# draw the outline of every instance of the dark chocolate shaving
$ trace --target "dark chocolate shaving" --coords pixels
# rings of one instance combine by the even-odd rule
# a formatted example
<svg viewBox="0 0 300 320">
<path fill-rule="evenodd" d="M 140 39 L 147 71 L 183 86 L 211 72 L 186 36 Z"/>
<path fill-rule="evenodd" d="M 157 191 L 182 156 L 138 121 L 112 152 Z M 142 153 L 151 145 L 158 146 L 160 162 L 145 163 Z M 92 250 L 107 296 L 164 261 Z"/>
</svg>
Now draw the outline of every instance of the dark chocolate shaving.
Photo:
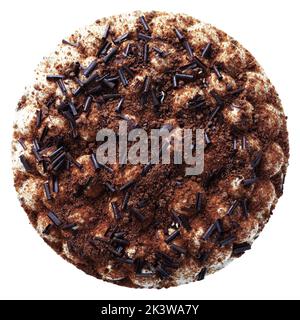
<svg viewBox="0 0 300 320">
<path fill-rule="evenodd" d="M 51 230 L 53 226 L 53 224 L 48 224 L 44 230 L 41 232 L 45 235 L 49 235 Z"/>
<path fill-rule="evenodd" d="M 117 202 L 111 202 L 111 206 L 114 214 L 114 218 L 117 220 L 120 220 L 121 218 L 121 213 L 116 203 Z"/>
<path fill-rule="evenodd" d="M 199 214 L 201 212 L 202 204 L 202 200 L 201 193 L 197 192 L 196 194 L 196 198 L 195 209 L 197 214 Z"/>
<path fill-rule="evenodd" d="M 84 104 L 83 108 L 83 112 L 88 113 L 90 111 L 92 103 L 93 98 L 91 97 L 93 96 L 88 96 L 85 101 Z"/>
<path fill-rule="evenodd" d="M 19 158 L 24 168 L 27 172 L 30 172 L 31 171 L 31 167 L 28 161 L 24 155 L 20 155 L 20 157 Z"/>
<path fill-rule="evenodd" d="M 123 97 L 122 96 L 115 109 L 116 114 L 117 113 L 121 113 L 122 112 L 122 108 L 125 98 Z"/>
<path fill-rule="evenodd" d="M 171 242 L 180 235 L 180 231 L 178 230 L 176 230 L 168 236 L 165 240 L 165 241 L 167 244 Z"/>
<path fill-rule="evenodd" d="M 58 227 L 62 225 L 62 222 L 54 212 L 50 211 L 49 211 L 47 215 L 48 215 L 49 219 L 54 223 L 54 225 Z"/>
<path fill-rule="evenodd" d="M 197 282 L 198 281 L 200 281 L 204 280 L 205 277 L 207 272 L 207 268 L 203 268 L 196 277 Z"/>
<path fill-rule="evenodd" d="M 119 191 L 123 191 L 129 189 L 131 187 L 135 184 L 135 180 L 132 180 L 128 182 L 123 185 L 119 188 Z"/>
<path fill-rule="evenodd" d="M 133 208 L 129 208 L 129 212 L 138 220 L 141 222 L 144 222 L 146 218 L 145 217 L 138 209 Z"/>
<path fill-rule="evenodd" d="M 41 127 L 42 119 L 42 110 L 40 109 L 41 110 L 37 110 L 36 115 L 36 127 L 39 128 Z"/>
<path fill-rule="evenodd" d="M 150 30 L 148 25 L 146 21 L 144 16 L 141 16 L 139 19 L 141 23 L 143 26 L 143 27 L 146 32 L 150 32 L 148 31 Z"/>
<path fill-rule="evenodd" d="M 235 200 L 233 204 L 231 205 L 226 214 L 230 216 L 233 215 L 236 209 L 239 204 L 239 200 Z"/>
<path fill-rule="evenodd" d="M 233 249 L 232 254 L 236 256 L 239 255 L 240 255 L 251 249 L 251 245 L 250 244 L 245 242 L 246 243 L 233 244 Z"/>
<path fill-rule="evenodd" d="M 116 188 L 110 183 L 107 182 L 105 183 L 104 184 L 107 189 L 108 190 L 113 193 L 116 191 Z"/>
<path fill-rule="evenodd" d="M 19 144 L 22 146 L 23 150 L 26 150 L 27 148 L 23 139 L 21 138 L 19 139 L 18 140 Z"/>
<path fill-rule="evenodd" d="M 207 230 L 203 236 L 203 240 L 207 241 L 213 234 L 215 232 L 216 228 L 216 224 L 214 222 Z"/>
<path fill-rule="evenodd" d="M 67 94 L 67 90 L 65 85 L 62 79 L 58 79 L 57 82 L 58 86 L 60 89 L 63 95 L 66 95 Z"/>
<path fill-rule="evenodd" d="M 104 63 L 106 64 L 115 56 L 117 52 L 117 48 L 115 47 L 111 49 L 108 53 L 103 59 Z"/>
<path fill-rule="evenodd" d="M 44 183 L 44 189 L 47 200 L 51 200 L 52 196 L 51 198 L 50 185 L 49 187 L 49 183 L 48 181 Z"/>
<path fill-rule="evenodd" d="M 242 182 L 244 187 L 248 187 L 252 185 L 257 182 L 258 178 L 256 177 L 252 178 L 243 180 L 243 182 Z"/>
<path fill-rule="evenodd" d="M 174 244 L 170 244 L 170 248 L 175 252 L 181 254 L 186 254 L 187 250 L 185 248 L 178 246 Z"/>
<path fill-rule="evenodd" d="M 179 215 L 178 218 L 181 226 L 188 231 L 192 230 L 191 229 L 191 228 L 188 217 L 184 215 Z"/>
<path fill-rule="evenodd" d="M 144 63 L 148 63 L 149 61 L 149 46 L 146 42 L 144 45 L 143 52 L 143 59 Z"/>
<path fill-rule="evenodd" d="M 128 84 L 128 81 L 124 73 L 123 67 L 122 69 L 121 67 L 118 71 L 119 76 L 122 83 L 125 88 Z"/>
<path fill-rule="evenodd" d="M 140 32 L 139 34 L 138 32 L 138 40 L 141 40 L 146 41 L 146 42 L 151 40 L 152 38 L 151 36 Z"/>
<path fill-rule="evenodd" d="M 219 241 L 220 248 L 221 247 L 222 247 L 230 245 L 235 241 L 236 237 L 233 235 L 231 235 L 226 238 Z"/>
<path fill-rule="evenodd" d="M 160 49 L 156 47 L 151 48 L 161 57 L 163 58 L 166 57 L 167 53 Z"/>
<path fill-rule="evenodd" d="M 126 192 L 123 200 L 121 208 L 122 210 L 126 210 L 127 208 L 128 202 L 130 197 L 130 193 L 128 192 Z"/>
<path fill-rule="evenodd" d="M 248 205 L 248 201 L 247 199 L 243 199 L 241 202 L 243 213 L 244 216 L 247 217 L 249 216 Z"/>
<path fill-rule="evenodd" d="M 127 40 L 128 40 L 129 36 L 129 32 L 128 32 L 124 34 L 115 39 L 114 42 L 115 44 L 119 44 Z"/>
<path fill-rule="evenodd" d="M 93 60 L 83 72 L 83 74 L 85 77 L 89 77 L 93 71 L 94 71 L 97 66 L 98 63 L 97 60 Z"/>
<path fill-rule="evenodd" d="M 208 43 L 204 48 L 201 55 L 203 58 L 207 59 L 211 57 L 212 50 L 212 46 L 211 43 Z"/>
</svg>

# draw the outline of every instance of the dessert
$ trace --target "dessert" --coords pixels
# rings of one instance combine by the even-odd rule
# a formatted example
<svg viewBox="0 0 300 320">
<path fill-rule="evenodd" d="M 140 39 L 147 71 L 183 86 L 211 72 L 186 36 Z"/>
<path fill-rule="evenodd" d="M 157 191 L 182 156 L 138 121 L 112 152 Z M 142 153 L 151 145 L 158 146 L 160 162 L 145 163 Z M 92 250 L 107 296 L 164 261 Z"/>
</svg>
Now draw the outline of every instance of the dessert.
<svg viewBox="0 0 300 320">
<path fill-rule="evenodd" d="M 54 53 L 43 60 L 36 70 L 34 83 L 20 100 L 16 112 L 12 148 L 14 180 L 19 199 L 33 226 L 48 245 L 65 259 L 92 276 L 120 285 L 131 287 L 158 288 L 174 286 L 203 279 L 207 274 L 213 273 L 249 250 L 269 219 L 282 192 L 289 158 L 289 148 L 286 120 L 280 100 L 273 86 L 253 56 L 236 41 L 220 30 L 186 15 L 157 12 L 135 12 L 98 20 L 93 24 L 76 32 L 58 46 Z M 185 176 L 185 165 L 137 165 L 127 164 L 103 165 L 98 162 L 95 155 L 97 148 L 96 133 L 103 127 L 117 131 L 120 118 L 127 121 L 130 128 L 140 127 L 147 131 L 167 125 L 173 128 L 200 128 L 205 130 L 205 151 L 204 172 L 198 176 Z"/>
</svg>

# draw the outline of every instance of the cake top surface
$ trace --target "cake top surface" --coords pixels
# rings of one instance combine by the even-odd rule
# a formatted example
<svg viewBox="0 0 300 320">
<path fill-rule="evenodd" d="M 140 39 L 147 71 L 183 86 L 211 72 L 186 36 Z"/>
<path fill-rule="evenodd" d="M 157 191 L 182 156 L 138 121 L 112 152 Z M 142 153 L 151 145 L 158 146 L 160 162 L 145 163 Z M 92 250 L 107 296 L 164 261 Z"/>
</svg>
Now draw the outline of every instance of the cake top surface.
<svg viewBox="0 0 300 320">
<path fill-rule="evenodd" d="M 183 14 L 173 14 L 158 12 L 136 12 L 97 20 L 94 24 L 76 32 L 58 46 L 54 53 L 44 59 L 37 69 L 35 82 L 21 99 L 17 108 L 13 140 L 13 166 L 16 188 L 21 202 L 33 225 L 48 244 L 66 259 L 93 276 L 122 285 L 133 287 L 166 287 L 203 279 L 205 274 L 214 272 L 249 249 L 269 218 L 282 191 L 289 153 L 286 120 L 280 100 L 273 86 L 253 56 L 236 41 L 223 32 L 210 25 Z M 205 134 L 204 172 L 198 176 L 185 176 L 185 165 L 136 165 L 128 164 L 100 165 L 95 156 L 97 148 L 96 133 L 104 127 L 118 132 L 119 120 L 126 120 L 129 129 L 142 128 L 147 131 L 164 127 L 174 128 L 203 129 Z"/>
</svg>

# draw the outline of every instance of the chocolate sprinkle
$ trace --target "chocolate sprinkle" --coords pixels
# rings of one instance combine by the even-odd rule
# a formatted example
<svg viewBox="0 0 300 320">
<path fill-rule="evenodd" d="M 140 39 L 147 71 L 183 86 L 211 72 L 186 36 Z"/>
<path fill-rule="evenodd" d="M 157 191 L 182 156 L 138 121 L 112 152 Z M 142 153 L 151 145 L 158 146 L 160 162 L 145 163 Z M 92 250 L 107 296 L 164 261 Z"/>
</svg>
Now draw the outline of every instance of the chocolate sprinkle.
<svg viewBox="0 0 300 320">
<path fill-rule="evenodd" d="M 128 84 L 128 81 L 124 73 L 123 68 L 120 68 L 118 71 L 119 76 L 122 83 L 125 88 Z"/>
<path fill-rule="evenodd" d="M 140 274 L 141 273 L 145 263 L 145 260 L 142 258 L 136 258 L 134 261 L 135 268 L 135 272 L 138 274 Z"/>
<path fill-rule="evenodd" d="M 123 57 L 128 57 L 131 51 L 131 44 L 130 43 L 128 44 L 127 45 L 125 49 L 123 54 L 125 56 Z"/>
<path fill-rule="evenodd" d="M 104 63 L 106 64 L 115 56 L 117 52 L 117 48 L 115 47 L 113 48 L 109 51 L 109 52 L 103 59 Z"/>
<path fill-rule="evenodd" d="M 107 25 L 106 26 L 103 33 L 102 38 L 103 39 L 107 39 L 110 31 L 110 25 L 109 24 Z"/>
<path fill-rule="evenodd" d="M 95 169 L 98 170 L 96 169 L 100 169 L 100 166 L 98 162 L 94 153 L 92 154 L 91 155 L 91 160 Z"/>
<path fill-rule="evenodd" d="M 87 68 L 83 71 L 83 75 L 86 77 L 89 77 L 93 71 L 94 71 L 97 66 L 98 63 L 97 60 L 95 60 L 91 62 Z"/>
<path fill-rule="evenodd" d="M 233 249 L 232 254 L 235 255 L 239 255 L 245 253 L 245 251 L 247 251 L 251 249 L 251 245 L 250 244 L 245 242 L 246 243 L 233 244 Z"/>
<path fill-rule="evenodd" d="M 185 248 L 178 246 L 174 244 L 170 244 L 170 248 L 175 252 L 181 254 L 186 254 L 187 250 Z"/>
<path fill-rule="evenodd" d="M 96 56 L 99 58 L 101 55 L 105 55 L 108 51 L 110 48 L 112 44 L 106 40 L 104 40 L 99 48 Z"/>
<path fill-rule="evenodd" d="M 114 41 L 115 44 L 119 44 L 125 41 L 129 38 L 129 32 L 126 33 L 120 36 L 116 39 Z"/>
<path fill-rule="evenodd" d="M 261 150 L 260 152 L 258 152 L 254 159 L 251 163 L 252 168 L 254 169 L 258 167 L 261 162 L 263 153 L 262 152 Z"/>
<path fill-rule="evenodd" d="M 196 257 L 198 261 L 202 263 L 206 262 L 209 257 L 209 252 L 207 251 L 201 251 Z"/>
<path fill-rule="evenodd" d="M 166 279 L 164 278 L 169 278 L 171 274 L 161 266 L 157 266 L 155 270 L 156 270 L 156 272 L 161 278 Z"/>
<path fill-rule="evenodd" d="M 114 193 L 116 190 L 114 186 L 110 183 L 106 182 L 105 184 L 104 182 L 105 187 L 111 192 Z"/>
<path fill-rule="evenodd" d="M 176 88 L 178 87 L 178 84 L 176 75 L 175 74 L 172 78 L 173 83 L 173 87 Z"/>
<path fill-rule="evenodd" d="M 117 238 L 113 238 L 112 241 L 112 243 L 115 243 L 122 246 L 125 246 L 129 245 L 130 242 L 128 240 L 124 239 Z"/>
<path fill-rule="evenodd" d="M 146 218 L 145 217 L 145 216 L 140 213 L 140 211 L 134 208 L 129 208 L 129 212 L 136 217 L 136 219 L 140 221 L 140 222 L 144 222 Z"/>
<path fill-rule="evenodd" d="M 252 185 L 257 182 L 258 178 L 256 177 L 254 178 L 252 178 L 243 180 L 243 182 L 242 182 L 244 187 L 248 187 Z"/>
<path fill-rule="evenodd" d="M 219 242 L 220 247 L 223 247 L 231 244 L 235 241 L 236 237 L 232 235 L 220 241 Z"/>
<path fill-rule="evenodd" d="M 135 184 L 135 180 L 132 180 L 128 182 L 123 185 L 119 188 L 119 191 L 123 191 L 126 190 L 131 187 Z"/>
<path fill-rule="evenodd" d="M 223 78 L 223 77 L 221 73 L 216 65 L 215 66 L 214 64 L 213 69 L 218 78 L 218 80 L 222 80 Z"/>
<path fill-rule="evenodd" d="M 115 256 L 115 260 L 121 263 L 132 265 L 134 264 L 134 260 L 130 259 L 131 258 L 116 257 Z"/>
<path fill-rule="evenodd" d="M 167 244 L 173 241 L 176 237 L 180 235 L 180 231 L 178 230 L 176 230 L 168 236 L 165 240 L 165 241 Z"/>
<path fill-rule="evenodd" d="M 161 57 L 163 58 L 166 57 L 167 53 L 160 49 L 156 47 L 151 48 Z"/>
<path fill-rule="evenodd" d="M 215 223 L 215 226 L 218 233 L 223 233 L 223 232 L 222 220 L 221 219 L 217 219 Z"/>
<path fill-rule="evenodd" d="M 120 220 L 121 218 L 121 213 L 116 203 L 117 202 L 111 202 L 111 206 L 114 214 L 114 218 L 117 220 Z"/>
<path fill-rule="evenodd" d="M 191 228 L 188 217 L 184 215 L 179 215 L 178 218 L 182 227 L 188 231 L 192 230 L 191 229 Z"/>
<path fill-rule="evenodd" d="M 69 45 L 73 47 L 78 47 L 78 44 L 76 43 L 72 43 L 64 39 L 62 41 L 63 44 Z"/>
<path fill-rule="evenodd" d="M 211 140 L 208 135 L 206 131 L 204 134 L 204 138 L 206 146 L 211 144 Z"/>
<path fill-rule="evenodd" d="M 52 183 L 53 187 L 52 189 L 54 193 L 58 193 L 59 189 L 59 183 L 58 178 L 57 176 L 53 176 L 52 179 Z"/>
<path fill-rule="evenodd" d="M 203 236 L 203 240 L 207 241 L 212 235 L 216 229 L 216 225 L 214 222 L 207 230 Z"/>
<path fill-rule="evenodd" d="M 58 79 L 57 83 L 59 88 L 60 88 L 61 91 L 63 95 L 66 95 L 67 94 L 67 90 L 64 83 L 62 79 Z"/>
<path fill-rule="evenodd" d="M 36 127 L 39 128 L 41 127 L 42 119 L 42 110 L 37 110 L 36 115 L 37 119 L 36 117 Z"/>
<path fill-rule="evenodd" d="M 92 103 L 92 98 L 93 100 L 92 96 L 88 96 L 85 101 L 84 104 L 83 108 L 83 112 L 88 113 L 90 111 Z"/>
<path fill-rule="evenodd" d="M 44 189 L 47 200 L 51 200 L 52 196 L 51 198 L 50 186 L 49 188 L 49 183 L 48 181 L 44 183 Z"/>
<path fill-rule="evenodd" d="M 23 165 L 24 169 L 28 172 L 32 171 L 31 170 L 31 167 L 28 161 L 24 155 L 20 155 L 19 160 L 20 158 L 20 160 Z"/>
<path fill-rule="evenodd" d="M 198 67 L 203 70 L 205 71 L 207 68 L 207 67 L 198 57 L 194 56 L 194 60 Z"/>
<path fill-rule="evenodd" d="M 33 142 L 34 147 L 35 151 L 38 151 L 36 152 L 40 151 L 41 147 L 40 149 L 39 141 L 36 139 L 34 139 Z"/>
<path fill-rule="evenodd" d="M 25 151 L 27 148 L 23 139 L 21 138 L 19 139 L 18 140 L 19 143 Z"/>
<path fill-rule="evenodd" d="M 116 114 L 117 113 L 121 113 L 122 112 L 122 108 L 125 98 L 123 97 L 122 96 L 115 109 Z"/>
<path fill-rule="evenodd" d="M 79 227 L 75 224 L 77 223 L 69 223 L 67 224 L 63 224 L 62 229 L 63 230 L 67 230 L 74 231 Z"/>
<path fill-rule="evenodd" d="M 146 41 L 146 42 L 151 40 L 153 38 L 151 36 L 143 33 L 138 33 L 138 38 L 139 40 L 143 40 Z"/>
<path fill-rule="evenodd" d="M 74 117 L 75 116 L 78 114 L 78 113 L 76 108 L 73 102 L 69 101 L 68 103 L 70 110 Z"/>
<path fill-rule="evenodd" d="M 143 59 L 144 63 L 147 63 L 149 60 L 149 46 L 146 42 L 146 44 L 144 44 L 143 55 Z"/>
<path fill-rule="evenodd" d="M 197 192 L 196 195 L 196 201 L 195 206 L 196 212 L 198 215 L 201 211 L 202 204 L 201 193 Z"/>
<path fill-rule="evenodd" d="M 229 216 L 233 215 L 236 209 L 239 204 L 239 200 L 235 200 L 234 202 L 228 210 L 226 214 L 227 215 Z"/>
<path fill-rule="evenodd" d="M 208 43 L 203 50 L 201 55 L 202 57 L 208 59 L 206 58 L 210 58 L 212 51 L 212 47 L 211 43 Z"/>
<path fill-rule="evenodd" d="M 46 78 L 47 81 L 56 81 L 60 80 L 65 79 L 65 76 L 63 75 L 47 75 Z"/>
<path fill-rule="evenodd" d="M 185 40 L 185 36 L 176 28 L 174 30 L 177 38 L 178 38 L 179 41 L 181 41 Z"/>
<path fill-rule="evenodd" d="M 64 152 L 64 147 L 62 146 L 60 147 L 49 155 L 49 159 L 52 161 L 54 161 L 54 159 L 55 159 Z"/>
<path fill-rule="evenodd" d="M 200 281 L 204 280 L 205 277 L 207 272 L 207 268 L 203 268 L 199 273 L 196 278 L 198 280 L 196 281 Z"/>
<path fill-rule="evenodd" d="M 54 223 L 54 225 L 58 227 L 62 225 L 62 222 L 57 216 L 54 212 L 50 211 L 49 211 L 47 215 L 48 215 L 49 219 Z"/>
<path fill-rule="evenodd" d="M 49 235 L 51 230 L 53 226 L 53 224 L 48 224 L 45 229 L 44 229 L 42 233 L 45 235 Z"/>
<path fill-rule="evenodd" d="M 146 21 L 144 16 L 142 16 L 139 18 L 141 23 L 142 24 L 145 31 L 148 32 L 150 31 L 148 30 L 150 30 L 148 25 Z"/>
<path fill-rule="evenodd" d="M 127 193 L 125 194 L 121 208 L 122 210 L 126 210 L 127 208 L 128 202 L 130 197 L 130 193 L 129 192 L 125 192 Z"/>
<path fill-rule="evenodd" d="M 193 80 L 194 78 L 194 76 L 193 75 L 185 74 L 180 74 L 176 73 L 175 76 L 178 80 Z"/>
<path fill-rule="evenodd" d="M 187 52 L 190 58 L 191 58 L 195 57 L 193 56 L 193 52 L 191 47 L 188 41 L 185 40 L 183 43 L 183 45 Z"/>
</svg>

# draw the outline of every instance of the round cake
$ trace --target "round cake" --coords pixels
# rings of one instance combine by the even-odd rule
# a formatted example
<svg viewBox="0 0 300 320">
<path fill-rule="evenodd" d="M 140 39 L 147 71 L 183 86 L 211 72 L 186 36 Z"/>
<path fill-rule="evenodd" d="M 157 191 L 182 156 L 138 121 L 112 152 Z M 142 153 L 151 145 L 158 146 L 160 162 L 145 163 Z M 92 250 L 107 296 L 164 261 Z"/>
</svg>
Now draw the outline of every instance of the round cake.
<svg viewBox="0 0 300 320">
<path fill-rule="evenodd" d="M 282 192 L 289 158 L 288 136 L 285 117 L 279 97 L 263 70 L 252 55 L 230 36 L 214 27 L 186 15 L 160 12 L 134 12 L 100 19 L 63 40 L 51 55 L 43 59 L 36 70 L 34 84 L 27 89 L 17 106 L 12 145 L 14 181 L 19 199 L 32 224 L 44 241 L 65 259 L 91 276 L 120 285 L 138 288 L 162 288 L 198 281 L 220 269 L 249 250 L 269 219 Z M 141 128 L 147 131 L 164 127 L 174 128 L 203 129 L 205 133 L 204 170 L 200 175 L 187 176 L 184 164 L 103 164 L 95 157 L 99 142 L 95 138 L 99 129 L 108 128 L 117 131 L 120 119 L 126 121 L 129 129 Z"/>
</svg>

